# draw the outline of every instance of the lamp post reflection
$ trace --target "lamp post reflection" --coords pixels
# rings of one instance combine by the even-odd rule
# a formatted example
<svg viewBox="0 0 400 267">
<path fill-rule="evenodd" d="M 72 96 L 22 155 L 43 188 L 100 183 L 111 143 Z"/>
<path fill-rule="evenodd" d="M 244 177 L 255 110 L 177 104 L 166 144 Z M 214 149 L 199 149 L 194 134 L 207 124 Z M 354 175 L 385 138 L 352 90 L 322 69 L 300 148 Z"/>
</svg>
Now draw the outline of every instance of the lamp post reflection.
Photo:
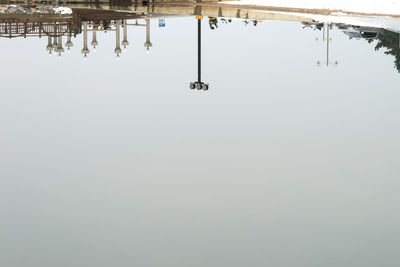
<svg viewBox="0 0 400 267">
<path fill-rule="evenodd" d="M 338 65 L 338 61 L 336 60 L 333 62 L 331 62 L 329 58 L 330 46 L 330 40 L 331 42 L 330 33 L 330 24 L 324 24 L 324 31 L 323 38 L 324 42 L 326 40 L 326 63 L 325 61 L 326 66 L 333 65 L 333 66 L 337 66 Z M 317 62 L 317 66 L 319 67 L 323 65 L 324 65 L 319 59 Z M 326 31 L 326 39 L 325 37 L 325 29 Z"/>
<path fill-rule="evenodd" d="M 49 35 L 48 37 L 48 43 L 46 47 L 46 50 L 49 51 L 49 55 L 53 54 L 52 53 L 53 46 L 52 45 L 51 37 Z"/>
<path fill-rule="evenodd" d="M 85 59 L 90 52 L 88 48 L 88 40 L 87 36 L 88 22 L 83 22 L 83 29 L 84 27 L 83 37 L 84 41 L 83 42 L 83 49 L 81 51 L 82 54 L 84 54 L 84 57 Z"/>
<path fill-rule="evenodd" d="M 58 45 L 55 51 L 58 52 L 58 56 L 61 57 L 61 53 L 65 52 L 64 51 L 64 49 L 62 45 L 62 36 L 59 36 L 58 39 Z"/>
<path fill-rule="evenodd" d="M 149 48 L 152 47 L 152 44 L 150 40 L 150 19 L 146 19 L 145 22 L 146 20 L 146 40 L 144 44 L 144 45 L 146 48 L 147 53 L 149 53 Z"/>
<path fill-rule="evenodd" d="M 69 53 L 70 49 L 73 45 L 73 44 L 71 40 L 71 36 L 70 33 L 67 37 L 67 43 L 66 41 L 65 45 L 67 48 L 67 49 Z"/>
<path fill-rule="evenodd" d="M 92 40 L 91 44 L 93 47 L 93 51 L 96 51 L 96 47 L 98 46 L 97 35 L 96 37 L 97 30 L 93 28 L 92 36 Z"/>
<path fill-rule="evenodd" d="M 127 39 L 127 24 L 126 20 L 123 20 L 123 40 L 121 44 L 125 50 L 126 48 L 129 44 L 129 43 Z"/>
<path fill-rule="evenodd" d="M 114 50 L 115 55 L 116 53 L 116 57 L 119 57 L 121 52 L 122 52 L 120 45 L 120 21 L 118 20 L 115 21 L 116 29 L 116 48 Z"/>
<path fill-rule="evenodd" d="M 206 84 L 201 81 L 201 21 L 203 17 L 202 16 L 198 16 L 196 17 L 197 21 L 198 41 L 198 67 L 198 80 L 190 83 L 190 89 L 205 90 L 205 91 L 209 89 L 209 84 Z"/>
<path fill-rule="evenodd" d="M 58 47 L 57 40 L 57 25 L 55 21 L 54 26 L 54 33 L 53 42 L 53 46 L 54 50 Z"/>
</svg>

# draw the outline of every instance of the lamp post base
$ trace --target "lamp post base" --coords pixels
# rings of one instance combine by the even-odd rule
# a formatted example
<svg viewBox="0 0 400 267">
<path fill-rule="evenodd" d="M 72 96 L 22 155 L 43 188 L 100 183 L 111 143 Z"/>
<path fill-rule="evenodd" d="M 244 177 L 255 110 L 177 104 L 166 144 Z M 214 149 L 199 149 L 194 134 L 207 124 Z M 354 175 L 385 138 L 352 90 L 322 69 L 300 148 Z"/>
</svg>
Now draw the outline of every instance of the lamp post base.
<svg viewBox="0 0 400 267">
<path fill-rule="evenodd" d="M 207 91 L 209 88 L 209 84 L 206 84 L 202 82 L 191 82 L 190 85 L 190 89 L 194 89 Z"/>
</svg>

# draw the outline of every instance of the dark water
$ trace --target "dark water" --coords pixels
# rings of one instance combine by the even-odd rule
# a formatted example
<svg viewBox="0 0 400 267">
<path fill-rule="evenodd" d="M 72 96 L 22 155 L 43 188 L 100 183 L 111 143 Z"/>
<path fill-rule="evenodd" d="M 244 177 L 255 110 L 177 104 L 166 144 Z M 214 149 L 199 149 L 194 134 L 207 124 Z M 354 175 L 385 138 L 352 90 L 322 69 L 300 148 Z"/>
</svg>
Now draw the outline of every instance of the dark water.
<svg viewBox="0 0 400 267">
<path fill-rule="evenodd" d="M 396 57 L 385 53 L 390 46 L 396 55 L 398 35 L 384 30 L 373 40 L 349 38 L 335 25 L 330 32 L 329 67 L 326 67 L 326 47 L 321 31 L 302 28 L 302 23 L 265 21 L 255 26 L 237 20 L 211 31 L 203 20 L 202 39 L 202 80 L 210 85 L 208 91 L 189 89 L 189 83 L 197 79 L 197 21 L 192 18 L 167 18 L 165 27 L 158 27 L 158 20 L 151 20 L 151 49 L 147 55 L 145 45 L 145 27 L 128 27 L 129 46 L 115 59 L 115 32 L 97 32 L 98 47 L 95 53 L 90 45 L 92 32 L 88 38 L 90 53 L 85 61 L 82 55 L 82 34 L 77 35 L 70 53 L 64 52 L 61 58 L 46 55 L 47 38 L 1 38 L 0 142 L 0 265 L 14 267 L 27 266 L 241 266 L 398 266 L 399 216 L 400 93 Z"/>
</svg>

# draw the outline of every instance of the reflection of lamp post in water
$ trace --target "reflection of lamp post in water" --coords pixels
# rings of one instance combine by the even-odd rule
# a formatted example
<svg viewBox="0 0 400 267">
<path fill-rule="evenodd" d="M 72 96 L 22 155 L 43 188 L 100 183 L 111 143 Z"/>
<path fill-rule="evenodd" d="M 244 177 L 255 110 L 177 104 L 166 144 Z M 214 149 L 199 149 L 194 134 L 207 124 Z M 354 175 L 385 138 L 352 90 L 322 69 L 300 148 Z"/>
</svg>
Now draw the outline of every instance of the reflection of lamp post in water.
<svg viewBox="0 0 400 267">
<path fill-rule="evenodd" d="M 52 47 L 51 38 L 52 37 L 48 36 L 48 43 L 46 47 L 46 51 L 47 49 L 49 51 L 49 55 L 53 54 L 52 53 L 53 45 Z"/>
<path fill-rule="evenodd" d="M 83 22 L 84 29 L 83 38 L 84 36 L 83 49 L 81 51 L 82 54 L 84 54 L 84 58 L 86 58 L 90 51 L 89 51 L 88 47 L 87 32 L 88 23 L 87 22 Z"/>
<path fill-rule="evenodd" d="M 71 35 L 69 34 L 67 38 L 67 42 L 65 44 L 66 48 L 67 46 L 68 52 L 70 52 L 70 47 L 74 46 L 73 45 L 72 41 L 71 40 Z"/>
<path fill-rule="evenodd" d="M 323 25 L 323 42 L 325 42 L 326 33 L 329 26 L 329 24 L 328 26 L 325 22 Z"/>
<path fill-rule="evenodd" d="M 118 58 L 120 56 L 118 55 L 122 52 L 120 46 L 120 21 L 118 20 L 115 21 L 116 27 L 116 47 L 114 51 L 114 53 L 115 53 Z"/>
<path fill-rule="evenodd" d="M 53 38 L 53 49 L 55 50 L 58 46 L 56 34 L 55 32 L 55 36 Z"/>
<path fill-rule="evenodd" d="M 195 89 L 195 88 L 199 90 L 203 89 L 204 90 L 208 90 L 209 86 L 209 85 L 202 82 L 201 81 L 201 19 L 204 17 L 200 16 L 197 16 L 196 19 L 197 19 L 198 27 L 198 79 L 196 82 L 192 82 L 190 83 L 190 87 L 191 89 Z"/>
<path fill-rule="evenodd" d="M 98 42 L 96 36 L 97 38 L 96 33 L 97 31 L 93 28 L 92 36 L 92 40 L 91 44 L 93 47 L 93 51 L 96 51 L 96 46 L 98 46 Z"/>
<path fill-rule="evenodd" d="M 333 66 L 337 66 L 338 65 L 338 61 L 336 60 L 333 62 L 329 61 L 329 48 L 330 42 L 331 40 L 329 35 L 330 31 L 330 24 L 324 24 L 324 29 L 326 28 L 326 62 L 326 66 L 333 65 Z M 317 66 L 322 66 L 321 60 L 320 62 L 318 59 L 317 64 Z M 324 33 L 324 38 L 322 39 L 325 39 L 325 30 Z"/>
<path fill-rule="evenodd" d="M 58 39 L 58 45 L 55 51 L 58 52 L 58 56 L 61 57 L 61 53 L 65 52 L 64 51 L 64 49 L 62 45 L 62 36 L 59 36 Z"/>
<path fill-rule="evenodd" d="M 144 45 L 146 48 L 147 53 L 149 53 L 149 48 L 152 47 L 152 44 L 150 40 L 150 20 L 148 19 L 146 19 L 146 43 L 145 41 Z"/>
<path fill-rule="evenodd" d="M 53 49 L 56 50 L 57 46 L 58 48 L 57 39 L 57 25 L 55 21 L 54 26 L 54 30 L 53 45 Z"/>
<path fill-rule="evenodd" d="M 128 40 L 127 39 L 127 25 L 126 20 L 123 20 L 123 40 L 121 44 L 125 50 L 126 48 L 129 44 Z"/>
</svg>

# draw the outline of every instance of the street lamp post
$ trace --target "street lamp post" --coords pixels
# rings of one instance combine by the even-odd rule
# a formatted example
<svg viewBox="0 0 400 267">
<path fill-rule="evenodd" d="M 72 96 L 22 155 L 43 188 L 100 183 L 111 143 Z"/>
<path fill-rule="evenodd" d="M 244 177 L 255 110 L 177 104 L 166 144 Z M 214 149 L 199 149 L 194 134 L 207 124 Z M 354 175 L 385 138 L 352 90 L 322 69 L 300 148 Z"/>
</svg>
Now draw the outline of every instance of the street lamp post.
<svg viewBox="0 0 400 267">
<path fill-rule="evenodd" d="M 152 47 L 152 44 L 150 40 L 150 19 L 146 19 L 146 40 L 144 44 L 144 45 L 146 48 L 147 53 L 149 53 L 149 48 Z"/>
<path fill-rule="evenodd" d="M 92 36 L 92 40 L 91 44 L 93 47 L 93 51 L 95 51 L 97 46 L 98 46 L 97 35 L 96 37 L 97 32 L 98 31 L 93 28 Z"/>
<path fill-rule="evenodd" d="M 66 41 L 65 45 L 67 48 L 69 53 L 71 46 L 72 48 L 73 44 L 71 40 L 71 34 L 68 34 L 67 39 L 67 43 Z"/>
<path fill-rule="evenodd" d="M 116 47 L 114 51 L 114 53 L 115 53 L 118 58 L 119 56 L 122 51 L 120 47 L 120 21 L 118 20 L 115 21 L 116 29 Z"/>
<path fill-rule="evenodd" d="M 123 20 L 123 40 L 121 44 L 125 50 L 126 48 L 129 44 L 129 43 L 127 39 L 127 24 L 126 20 Z"/>
<path fill-rule="evenodd" d="M 201 81 L 201 19 L 204 17 L 200 16 L 196 16 L 198 27 L 197 26 L 198 33 L 198 76 L 198 80 L 190 83 L 190 89 L 205 90 L 205 91 L 209 89 L 209 84 L 206 84 Z"/>
<path fill-rule="evenodd" d="M 90 53 L 90 52 L 88 48 L 88 41 L 87 34 L 88 22 L 83 22 L 84 29 L 83 38 L 84 36 L 83 49 L 81 51 L 82 55 L 83 53 L 85 58 L 88 56 L 86 55 Z"/>
<path fill-rule="evenodd" d="M 62 36 L 59 36 L 58 39 L 58 45 L 56 49 L 56 52 L 58 52 L 58 56 L 61 57 L 61 53 L 65 52 L 64 51 L 64 49 L 62 45 Z"/>
<path fill-rule="evenodd" d="M 57 24 L 55 21 L 54 26 L 54 32 L 53 43 L 53 47 L 54 51 L 58 46 L 57 39 Z"/>
<path fill-rule="evenodd" d="M 336 60 L 333 62 L 329 60 L 329 56 L 330 42 L 331 41 L 330 34 L 330 26 L 328 23 L 325 27 L 325 23 L 324 25 L 324 30 L 326 27 L 326 66 L 333 65 L 333 66 L 337 66 L 338 65 L 338 61 Z M 321 60 L 320 62 L 318 59 L 317 64 L 317 66 L 322 66 Z M 324 34 L 324 40 L 325 38 L 325 32 Z"/>
<path fill-rule="evenodd" d="M 49 51 L 49 55 L 53 54 L 52 53 L 53 46 L 52 45 L 51 38 L 52 37 L 48 36 L 48 43 L 46 47 L 46 50 Z"/>
</svg>

